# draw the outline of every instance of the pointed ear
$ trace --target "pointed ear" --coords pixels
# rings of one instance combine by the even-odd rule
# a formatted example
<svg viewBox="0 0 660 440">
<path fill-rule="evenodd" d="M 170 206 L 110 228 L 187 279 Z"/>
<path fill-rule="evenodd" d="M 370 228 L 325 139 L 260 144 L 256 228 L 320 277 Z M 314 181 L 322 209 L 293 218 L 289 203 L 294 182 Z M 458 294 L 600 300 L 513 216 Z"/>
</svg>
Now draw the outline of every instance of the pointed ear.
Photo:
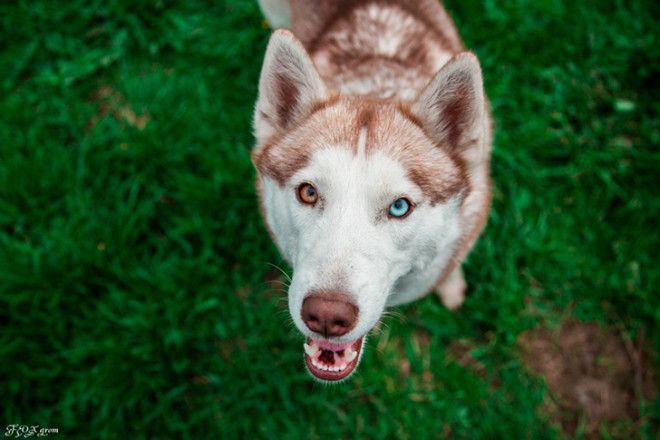
<svg viewBox="0 0 660 440">
<path fill-rule="evenodd" d="M 255 134 L 258 144 L 262 144 L 273 135 L 282 132 L 291 126 L 312 109 L 313 105 L 327 96 L 326 88 L 312 61 L 302 44 L 287 30 L 281 29 L 275 31 L 271 37 L 266 52 L 259 82 L 259 91 L 254 116 L 254 122 Z"/>
<path fill-rule="evenodd" d="M 482 78 L 480 66 L 476 56 L 468 52 L 464 52 L 454 57 L 441 68 L 415 101 L 411 108 L 412 112 L 420 119 L 428 134 L 438 143 L 449 148 L 465 158 L 469 162 L 476 160 L 482 155 L 473 153 L 480 152 L 483 137 L 486 133 L 487 122 Z"/>
</svg>

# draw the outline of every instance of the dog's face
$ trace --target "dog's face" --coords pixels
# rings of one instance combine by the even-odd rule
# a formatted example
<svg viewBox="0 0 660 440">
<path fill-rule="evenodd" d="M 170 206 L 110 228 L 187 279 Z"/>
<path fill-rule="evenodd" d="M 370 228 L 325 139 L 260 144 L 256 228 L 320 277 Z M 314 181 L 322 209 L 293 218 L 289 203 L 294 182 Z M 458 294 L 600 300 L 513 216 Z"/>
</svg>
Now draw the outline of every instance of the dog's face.
<svg viewBox="0 0 660 440">
<path fill-rule="evenodd" d="M 258 186 L 266 222 L 277 245 L 294 270 L 289 290 L 289 309 L 294 323 L 306 337 L 305 358 L 309 370 L 318 380 L 340 381 L 352 374 L 360 359 L 365 335 L 378 322 L 390 297 L 405 287 L 405 279 L 413 274 L 434 273 L 428 267 L 446 256 L 460 234 L 460 206 L 468 189 L 469 154 L 455 146 L 471 141 L 475 133 L 465 133 L 471 126 L 480 124 L 481 111 L 474 109 L 483 98 L 478 67 L 472 56 L 455 62 L 456 68 L 445 73 L 447 78 L 435 78 L 415 103 L 407 105 L 332 95 L 328 92 L 305 51 L 290 33 L 278 30 L 271 39 L 262 70 L 259 98 L 255 112 L 255 127 L 258 144 L 253 157 L 259 175 Z M 448 126 L 448 122 L 460 124 L 461 131 Z M 458 92 L 447 94 L 447 84 Z"/>
</svg>

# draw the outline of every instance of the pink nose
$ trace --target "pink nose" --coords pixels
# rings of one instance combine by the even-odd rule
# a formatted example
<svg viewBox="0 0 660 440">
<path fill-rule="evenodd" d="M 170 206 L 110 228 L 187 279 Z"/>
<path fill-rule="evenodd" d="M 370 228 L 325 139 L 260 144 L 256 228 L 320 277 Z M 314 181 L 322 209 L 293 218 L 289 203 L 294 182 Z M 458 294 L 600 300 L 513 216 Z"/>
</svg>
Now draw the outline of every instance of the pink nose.
<svg viewBox="0 0 660 440">
<path fill-rule="evenodd" d="M 301 313 L 302 319 L 309 329 L 326 337 L 341 336 L 350 331 L 355 325 L 359 309 L 352 303 L 347 295 L 336 292 L 324 292 L 310 295 L 303 302 Z"/>
</svg>

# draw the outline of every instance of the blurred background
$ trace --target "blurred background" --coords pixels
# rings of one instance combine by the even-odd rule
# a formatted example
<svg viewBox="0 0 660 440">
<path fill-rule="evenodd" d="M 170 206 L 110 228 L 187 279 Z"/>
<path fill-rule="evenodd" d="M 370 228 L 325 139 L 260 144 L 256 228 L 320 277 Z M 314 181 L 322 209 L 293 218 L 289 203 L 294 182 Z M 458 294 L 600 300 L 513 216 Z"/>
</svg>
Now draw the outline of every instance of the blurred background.
<svg viewBox="0 0 660 440">
<path fill-rule="evenodd" d="M 449 313 L 433 295 L 392 312 L 372 334 L 358 374 L 342 386 L 320 386 L 306 374 L 302 360 L 302 338 L 289 322 L 284 282 L 289 269 L 272 244 L 258 213 L 251 156 L 251 115 L 261 61 L 270 32 L 254 1 L 3 1 L 0 10 L 0 430 L 14 423 L 59 429 L 51 438 L 355 438 L 657 438 L 660 418 L 657 384 L 660 267 L 658 263 L 660 203 L 658 1 L 446 1 L 466 45 L 480 57 L 496 126 L 493 162 L 494 203 L 488 226 L 465 267 L 470 293 L 461 311 Z"/>
</svg>

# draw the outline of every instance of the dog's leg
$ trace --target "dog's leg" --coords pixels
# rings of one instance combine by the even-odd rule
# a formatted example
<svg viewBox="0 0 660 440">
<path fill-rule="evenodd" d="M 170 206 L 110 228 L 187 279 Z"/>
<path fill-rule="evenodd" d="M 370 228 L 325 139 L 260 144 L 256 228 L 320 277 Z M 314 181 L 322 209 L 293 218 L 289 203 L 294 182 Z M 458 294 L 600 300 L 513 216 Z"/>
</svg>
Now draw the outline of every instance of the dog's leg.
<svg viewBox="0 0 660 440">
<path fill-rule="evenodd" d="M 465 297 L 465 292 L 467 287 L 461 266 L 459 264 L 434 290 L 439 297 L 444 306 L 451 310 L 456 310 L 463 304 Z"/>
</svg>

